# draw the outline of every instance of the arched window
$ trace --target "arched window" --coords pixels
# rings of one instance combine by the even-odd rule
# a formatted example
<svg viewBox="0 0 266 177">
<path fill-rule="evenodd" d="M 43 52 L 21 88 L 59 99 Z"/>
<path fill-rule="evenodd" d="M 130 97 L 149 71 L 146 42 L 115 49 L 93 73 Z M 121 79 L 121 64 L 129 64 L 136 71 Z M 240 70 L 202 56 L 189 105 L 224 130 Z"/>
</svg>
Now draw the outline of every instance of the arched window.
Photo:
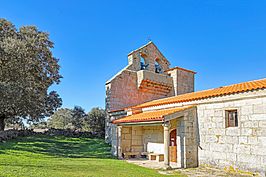
<svg viewBox="0 0 266 177">
<path fill-rule="evenodd" d="M 163 70 L 161 66 L 156 59 L 155 64 L 155 73 L 163 73 Z"/>
<path fill-rule="evenodd" d="M 141 70 L 146 70 L 148 67 L 150 65 L 145 62 L 145 58 L 143 58 L 140 54 L 140 60 Z"/>
</svg>

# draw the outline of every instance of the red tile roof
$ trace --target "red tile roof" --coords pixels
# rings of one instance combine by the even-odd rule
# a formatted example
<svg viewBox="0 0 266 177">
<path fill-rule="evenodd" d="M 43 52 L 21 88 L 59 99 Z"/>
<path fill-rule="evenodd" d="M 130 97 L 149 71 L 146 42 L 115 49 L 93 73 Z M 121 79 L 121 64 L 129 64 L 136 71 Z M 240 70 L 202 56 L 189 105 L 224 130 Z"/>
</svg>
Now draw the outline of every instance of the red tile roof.
<svg viewBox="0 0 266 177">
<path fill-rule="evenodd" d="M 261 89 L 266 89 L 266 78 L 263 78 L 265 79 L 251 81 L 232 85 L 217 88 L 213 89 L 194 92 L 166 98 L 152 101 L 148 102 L 132 107 L 133 109 L 136 108 L 142 108 L 154 106 L 176 103 L 193 101 L 198 100 L 215 97 L 239 93 L 256 90 Z"/>
<path fill-rule="evenodd" d="M 178 107 L 170 109 L 166 109 L 160 110 L 150 111 L 136 114 L 124 117 L 113 121 L 112 123 L 116 124 L 120 123 L 124 123 L 141 122 L 159 121 L 163 121 L 164 117 L 170 114 L 185 110 L 194 107 L 192 106 L 185 106 L 183 107 Z"/>
</svg>

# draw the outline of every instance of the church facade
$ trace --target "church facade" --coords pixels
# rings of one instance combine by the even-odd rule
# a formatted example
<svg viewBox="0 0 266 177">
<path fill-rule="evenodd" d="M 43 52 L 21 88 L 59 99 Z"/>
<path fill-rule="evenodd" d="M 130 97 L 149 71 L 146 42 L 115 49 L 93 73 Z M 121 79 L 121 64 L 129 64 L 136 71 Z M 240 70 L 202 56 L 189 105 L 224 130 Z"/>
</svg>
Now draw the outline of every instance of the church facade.
<svg viewBox="0 0 266 177">
<path fill-rule="evenodd" d="M 152 160 L 163 161 L 166 168 L 171 168 L 173 163 L 178 167 L 185 168 L 196 167 L 201 164 L 207 164 L 256 172 L 265 175 L 266 167 L 266 79 L 256 80 L 217 88 L 213 89 L 194 92 L 194 76 L 196 72 L 179 67 L 169 68 L 170 64 L 169 62 L 152 42 L 149 43 L 136 50 L 132 51 L 128 56 L 128 65 L 111 79 L 106 82 L 106 110 L 108 114 L 106 118 L 106 141 L 112 145 L 112 153 L 120 158 L 146 157 Z"/>
</svg>

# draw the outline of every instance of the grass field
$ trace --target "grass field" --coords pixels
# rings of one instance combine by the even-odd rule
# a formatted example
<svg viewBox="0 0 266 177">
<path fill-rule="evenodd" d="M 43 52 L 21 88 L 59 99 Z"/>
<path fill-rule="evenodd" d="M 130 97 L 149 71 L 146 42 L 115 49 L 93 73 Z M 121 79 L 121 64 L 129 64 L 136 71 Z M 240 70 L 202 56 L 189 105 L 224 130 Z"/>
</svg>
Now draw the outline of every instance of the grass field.
<svg viewBox="0 0 266 177">
<path fill-rule="evenodd" d="M 32 137 L 26 137 L 14 140 L 4 143 L 0 143 L 0 176 L 11 176 L 24 177 L 36 176 L 45 177 L 65 177 L 70 176 L 89 177 L 87 176 L 96 177 L 100 176 L 115 177 L 148 177 L 165 176 L 160 174 L 155 170 L 144 168 L 119 160 L 113 158 L 110 154 L 110 148 L 102 139 L 79 138 L 55 137 L 39 136 Z"/>
</svg>

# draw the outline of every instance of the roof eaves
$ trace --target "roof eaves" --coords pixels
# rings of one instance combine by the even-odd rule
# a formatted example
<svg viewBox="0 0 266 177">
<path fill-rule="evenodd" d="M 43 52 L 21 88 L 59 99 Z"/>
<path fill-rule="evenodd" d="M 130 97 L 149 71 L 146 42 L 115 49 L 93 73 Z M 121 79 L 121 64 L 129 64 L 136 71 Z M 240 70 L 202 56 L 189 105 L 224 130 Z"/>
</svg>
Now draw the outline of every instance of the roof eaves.
<svg viewBox="0 0 266 177">
<path fill-rule="evenodd" d="M 211 98 L 229 95 L 247 92 L 263 89 L 266 89 L 266 83 L 265 85 L 266 79 L 263 80 L 265 81 L 259 80 L 254 80 L 252 81 L 235 84 L 230 85 L 213 89 L 204 90 L 196 92 L 187 93 L 187 94 L 191 94 L 202 93 L 209 91 L 214 91 L 214 93 L 200 96 L 196 98 L 186 98 L 179 100 L 167 101 L 168 99 L 173 98 L 184 95 L 187 95 L 185 94 L 179 95 L 171 97 L 155 100 L 154 101 L 158 101 L 161 100 L 162 102 L 155 103 L 151 103 L 153 102 L 152 100 L 150 104 L 146 105 L 144 105 L 150 102 L 148 102 L 132 107 L 132 109 L 137 109 L 151 107 L 165 105 L 167 104 L 182 103 L 193 101 L 201 100 Z M 248 88 L 234 91 L 233 89 L 231 92 L 229 87 L 240 85 L 237 84 L 249 84 L 253 85 L 253 88 Z M 224 93 L 217 93 L 219 88 L 220 90 L 221 88 L 228 89 L 230 90 Z M 254 83 L 254 82 L 261 83 L 259 86 Z"/>
</svg>

